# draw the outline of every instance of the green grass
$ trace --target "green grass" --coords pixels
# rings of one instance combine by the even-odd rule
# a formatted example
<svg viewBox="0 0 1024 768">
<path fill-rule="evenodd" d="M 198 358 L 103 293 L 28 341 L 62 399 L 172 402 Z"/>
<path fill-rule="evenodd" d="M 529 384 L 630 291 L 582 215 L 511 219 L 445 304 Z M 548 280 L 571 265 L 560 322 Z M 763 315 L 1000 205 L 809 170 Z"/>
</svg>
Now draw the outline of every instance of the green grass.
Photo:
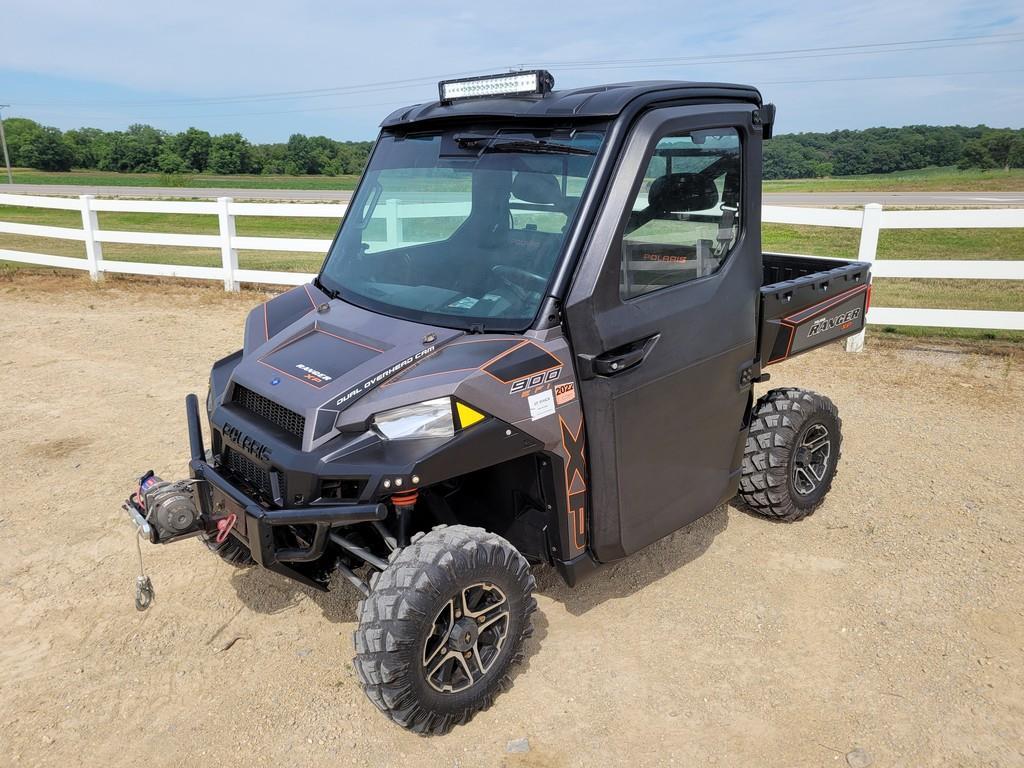
<svg viewBox="0 0 1024 768">
<path fill-rule="evenodd" d="M 943 258 L 963 260 L 1024 260 L 1024 229 L 940 229 L 906 230 L 883 230 L 879 235 L 877 259 L 939 259 Z M 782 224 L 765 224 L 761 232 L 764 251 L 810 254 L 854 259 L 858 252 L 860 230 L 856 229 Z"/>
<path fill-rule="evenodd" d="M 31 184 L 53 184 L 109 186 L 224 188 L 243 189 L 299 189 L 322 190 L 353 190 L 359 177 L 355 175 L 329 176 L 245 175 L 188 174 L 179 176 L 156 173 L 125 173 L 90 171 L 48 172 L 18 168 L 13 170 L 14 183 Z"/>
<path fill-rule="evenodd" d="M 882 192 L 965 191 L 1024 191 L 1024 169 L 998 170 L 961 170 L 951 167 L 932 167 L 923 169 L 882 174 L 873 174 L 815 179 L 793 179 L 764 181 L 763 190 L 768 193 L 797 192 L 822 192 L 861 191 Z"/>
<path fill-rule="evenodd" d="M 998 170 L 960 170 L 950 167 L 932 167 L 918 170 L 891 173 L 814 179 L 773 180 L 764 182 L 764 192 L 917 191 L 1024 191 L 1024 169 Z M 336 176 L 238 175 L 187 174 L 177 176 L 157 173 L 121 173 L 79 170 L 68 172 L 47 172 L 18 168 L 13 171 L 15 183 L 111 186 L 166 187 L 171 186 L 206 188 L 345 190 L 353 190 L 359 176 L 351 175 Z"/>
<path fill-rule="evenodd" d="M 98 216 L 100 229 L 109 230 L 203 234 L 217 234 L 219 230 L 217 216 L 213 214 L 179 214 L 100 212 Z M 237 234 L 244 236 L 305 237 L 312 238 L 332 238 L 339 225 L 338 217 L 307 218 L 239 216 L 235 218 Z M 19 223 L 76 228 L 81 229 L 81 214 L 76 211 L 29 208 L 0 205 L 0 220 Z M 0 239 L 11 236 L 0 234 Z"/>
<path fill-rule="evenodd" d="M 880 233 L 879 259 L 925 259 L 944 258 L 990 260 L 1024 259 L 1024 229 L 983 229 L 975 230 L 891 230 Z M 1024 281 L 877 279 L 872 300 L 876 306 L 982 309 L 1024 311 Z M 853 258 L 857 253 L 859 230 L 770 224 L 763 227 L 764 250 Z M 217 216 L 205 215 L 124 213 L 99 213 L 101 229 L 135 231 L 216 234 L 218 230 Z M 237 217 L 236 224 L 238 235 L 331 239 L 339 222 L 333 217 L 315 218 Z M 217 249 L 105 244 L 103 250 L 105 259 L 134 262 L 153 262 L 218 267 L 221 257 Z M 291 253 L 241 250 L 240 267 L 256 269 L 315 272 L 322 262 L 323 252 Z M 0 234 L 0 248 L 84 258 L 84 244 L 75 241 Z M 80 229 L 81 221 L 79 212 L 0 206 L 0 220 Z M 1024 342 L 1024 333 L 993 331 L 901 328 L 894 331 L 917 336 L 940 336 L 950 338 L 993 338 Z M 38 269 L 27 265 L 0 261 L 3 269 Z M 415 225 L 429 225 L 429 219 Z"/>
<path fill-rule="evenodd" d="M 872 304 L 881 307 L 912 307 L 942 309 L 968 309 L 1010 311 L 1024 311 L 1024 281 L 997 281 L 985 280 L 885 278 L 873 281 Z"/>
<path fill-rule="evenodd" d="M 934 308 L 1024 311 L 1024 283 L 1016 281 L 919 279 L 878 278 L 873 281 L 872 305 L 883 307 Z M 877 259 L 1024 260 L 1024 229 L 974 229 L 970 230 L 884 230 L 880 233 Z M 795 225 L 767 224 L 762 229 L 763 250 L 853 258 L 857 256 L 860 230 Z M 921 337 L 966 340 L 996 340 L 1024 343 L 1024 332 L 993 330 L 893 326 L 873 327 L 873 331 Z"/>
<path fill-rule="evenodd" d="M 218 234 L 218 218 L 214 215 L 127 213 L 102 212 L 98 214 L 100 229 L 148 232 L 164 232 L 198 234 Z M 192 266 L 221 266 L 219 250 L 207 248 L 132 245 L 131 244 L 103 244 L 103 256 L 108 260 L 178 264 Z M 235 217 L 237 234 L 243 236 L 291 237 L 331 239 L 340 223 L 336 218 Z M 323 252 L 301 253 L 244 250 L 240 252 L 239 264 L 244 268 L 289 271 L 316 272 L 323 259 Z M 0 234 L 0 248 L 84 258 L 84 245 L 77 241 L 6 234 Z M 0 206 L 0 220 L 21 223 L 74 228 L 81 228 L 81 215 L 75 211 L 70 211 Z M 29 265 L 5 262 L 6 268 L 34 268 Z"/>
</svg>

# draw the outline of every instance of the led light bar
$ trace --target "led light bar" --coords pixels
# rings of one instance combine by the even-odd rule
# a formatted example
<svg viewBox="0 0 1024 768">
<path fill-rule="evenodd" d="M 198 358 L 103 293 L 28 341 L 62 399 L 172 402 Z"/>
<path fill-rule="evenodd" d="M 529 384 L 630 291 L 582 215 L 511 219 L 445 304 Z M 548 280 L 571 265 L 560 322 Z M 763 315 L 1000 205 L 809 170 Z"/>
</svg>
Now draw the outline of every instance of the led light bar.
<svg viewBox="0 0 1024 768">
<path fill-rule="evenodd" d="M 458 100 L 508 95 L 543 94 L 550 91 L 554 83 L 554 77 L 545 69 L 443 81 L 439 82 L 439 100 L 445 104 Z"/>
</svg>

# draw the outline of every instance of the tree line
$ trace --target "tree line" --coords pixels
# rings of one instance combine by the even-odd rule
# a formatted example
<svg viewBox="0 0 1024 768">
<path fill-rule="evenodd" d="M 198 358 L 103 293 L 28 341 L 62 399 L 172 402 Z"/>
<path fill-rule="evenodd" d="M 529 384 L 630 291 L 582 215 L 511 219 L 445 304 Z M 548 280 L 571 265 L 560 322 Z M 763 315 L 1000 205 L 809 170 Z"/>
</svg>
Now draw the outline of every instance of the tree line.
<svg viewBox="0 0 1024 768">
<path fill-rule="evenodd" d="M 960 168 L 1001 169 L 1024 168 L 1024 130 L 995 129 L 982 125 L 973 127 L 955 126 L 921 126 L 894 128 L 873 128 L 862 130 L 841 130 L 824 133 L 800 133 L 779 135 L 764 145 L 764 177 L 768 179 L 805 178 L 881 173 L 919 169 L 931 166 L 956 166 Z"/>
<path fill-rule="evenodd" d="M 25 118 L 9 118 L 5 123 L 12 165 L 50 171 L 66 171 L 72 168 L 124 172 L 320 175 L 361 174 L 373 143 L 365 141 L 339 141 L 323 136 L 292 135 L 286 143 L 252 144 L 239 133 L 214 135 L 194 127 L 174 134 L 143 124 L 132 125 L 125 131 L 104 131 L 93 127 L 62 131 Z M 764 179 L 825 177 L 912 170 L 933 166 L 990 169 L 1024 168 L 1024 130 L 995 129 L 984 126 L 919 126 L 778 135 L 764 146 Z"/>
<path fill-rule="evenodd" d="M 5 121 L 6 135 L 12 165 L 48 171 L 66 171 L 72 168 L 134 173 L 157 172 L 172 174 L 204 173 L 223 174 L 260 174 L 323 175 L 360 174 L 365 164 L 373 142 L 337 141 L 324 136 L 292 135 L 286 143 L 252 144 L 239 133 L 215 135 L 193 127 L 178 133 L 171 133 L 143 124 L 134 124 L 124 131 L 106 131 L 94 128 L 84 128 L 64 131 L 23 118 L 11 118 Z"/>
</svg>

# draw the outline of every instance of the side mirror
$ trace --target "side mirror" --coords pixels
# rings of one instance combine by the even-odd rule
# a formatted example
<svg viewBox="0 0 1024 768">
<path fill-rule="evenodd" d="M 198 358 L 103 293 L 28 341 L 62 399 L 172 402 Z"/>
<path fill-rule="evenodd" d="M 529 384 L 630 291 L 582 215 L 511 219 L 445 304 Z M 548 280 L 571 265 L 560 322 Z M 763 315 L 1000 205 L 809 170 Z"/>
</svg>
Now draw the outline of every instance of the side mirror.
<svg viewBox="0 0 1024 768">
<path fill-rule="evenodd" d="M 776 109 L 775 104 L 767 103 L 760 108 L 760 120 L 762 124 L 762 136 L 763 140 L 768 140 L 772 138 L 775 119 Z"/>
</svg>

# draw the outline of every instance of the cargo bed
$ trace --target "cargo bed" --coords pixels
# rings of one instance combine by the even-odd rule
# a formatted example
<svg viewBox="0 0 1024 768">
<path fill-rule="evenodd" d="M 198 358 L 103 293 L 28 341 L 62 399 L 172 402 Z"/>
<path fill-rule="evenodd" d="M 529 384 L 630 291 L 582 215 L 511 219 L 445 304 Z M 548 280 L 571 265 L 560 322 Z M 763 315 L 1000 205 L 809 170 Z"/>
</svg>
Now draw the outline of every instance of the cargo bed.
<svg viewBox="0 0 1024 768">
<path fill-rule="evenodd" d="M 870 295 L 870 263 L 830 258 L 763 253 L 763 282 L 760 300 L 759 353 L 763 365 L 775 363 L 860 331 L 864 326 Z"/>
</svg>

